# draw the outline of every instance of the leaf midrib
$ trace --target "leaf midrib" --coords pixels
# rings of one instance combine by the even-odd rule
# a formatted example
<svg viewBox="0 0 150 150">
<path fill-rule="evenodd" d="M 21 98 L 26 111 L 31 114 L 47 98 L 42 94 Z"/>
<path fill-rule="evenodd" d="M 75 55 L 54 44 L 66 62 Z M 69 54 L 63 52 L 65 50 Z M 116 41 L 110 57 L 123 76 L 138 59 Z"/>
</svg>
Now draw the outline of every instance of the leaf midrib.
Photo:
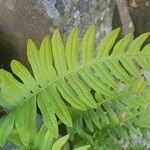
<svg viewBox="0 0 150 150">
<path fill-rule="evenodd" d="M 79 70 L 83 68 L 87 68 L 85 67 L 90 66 L 95 63 L 104 62 L 118 60 L 122 57 L 128 57 L 132 56 L 132 58 L 134 58 L 133 56 L 136 56 L 143 55 L 147 57 L 149 56 L 143 53 L 139 52 L 137 53 L 124 53 L 123 55 L 119 55 L 115 57 L 112 58 L 111 55 L 106 57 L 99 60 L 96 59 L 96 58 L 91 61 L 90 61 L 87 63 L 83 65 L 82 64 L 71 70 L 66 72 L 66 73 L 62 75 L 57 77 L 56 80 L 55 80 L 44 86 L 40 88 L 40 89 L 33 93 L 29 96 L 23 99 L 23 101 L 16 107 L 20 107 L 18 106 L 23 105 L 25 99 L 25 101 L 26 101 L 30 99 L 31 97 L 36 95 L 43 90 L 51 86 L 51 85 L 55 85 L 56 82 L 61 79 L 66 77 L 66 76 L 71 74 L 73 73 L 77 73 L 78 71 Z M 114 99 L 114 97 L 112 98 L 109 100 Z"/>
</svg>

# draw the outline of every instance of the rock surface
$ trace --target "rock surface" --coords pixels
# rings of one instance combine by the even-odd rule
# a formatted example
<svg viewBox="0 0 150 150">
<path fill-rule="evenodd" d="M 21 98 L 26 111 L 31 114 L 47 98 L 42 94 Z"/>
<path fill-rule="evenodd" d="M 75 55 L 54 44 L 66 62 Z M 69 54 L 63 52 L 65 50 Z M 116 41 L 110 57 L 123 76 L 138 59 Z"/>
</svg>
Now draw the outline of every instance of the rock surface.
<svg viewBox="0 0 150 150">
<path fill-rule="evenodd" d="M 149 32 L 150 30 L 150 0 L 127 0 L 126 3 L 127 1 L 129 13 L 133 22 L 135 31 L 134 33 L 136 37 L 141 34 L 147 32 Z M 126 21 L 126 18 L 120 18 L 119 14 L 118 9 L 116 6 L 114 10 L 113 23 L 112 22 L 113 26 L 113 27 L 122 26 L 121 19 L 123 19 L 126 23 L 124 24 L 130 25 L 127 19 Z M 120 1 L 120 2 L 125 0 L 117 0 Z M 150 39 L 149 37 L 149 41 L 150 43 Z"/>
<path fill-rule="evenodd" d="M 71 29 L 75 26 L 79 27 L 83 33 L 87 27 L 91 24 L 96 24 L 97 30 L 96 39 L 101 40 L 107 32 L 109 32 L 112 28 L 112 19 L 114 4 L 114 0 L 72 0 L 28 0 L 24 1 L 10 0 L 0 0 L 0 64 L 2 64 L 4 68 L 8 68 L 8 65 L 13 58 L 16 58 L 23 61 L 25 64 L 26 60 L 26 47 L 27 39 L 31 38 L 37 43 L 39 44 L 44 36 L 53 32 L 56 28 L 60 29 L 64 36 L 65 37 Z"/>
<path fill-rule="evenodd" d="M 130 14 L 134 23 L 135 29 L 135 34 L 136 36 L 141 34 L 145 32 L 149 32 L 150 30 L 150 0 L 130 0 L 129 7 Z"/>
</svg>

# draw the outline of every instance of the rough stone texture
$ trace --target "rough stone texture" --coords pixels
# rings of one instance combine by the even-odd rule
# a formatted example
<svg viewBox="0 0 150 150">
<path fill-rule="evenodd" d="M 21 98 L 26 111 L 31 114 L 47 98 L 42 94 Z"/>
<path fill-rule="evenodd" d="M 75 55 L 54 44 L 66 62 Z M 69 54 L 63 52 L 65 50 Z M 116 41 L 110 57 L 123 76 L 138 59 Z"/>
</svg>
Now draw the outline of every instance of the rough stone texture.
<svg viewBox="0 0 150 150">
<path fill-rule="evenodd" d="M 142 0 L 136 1 L 138 0 L 134 1 L 136 0 L 131 0 L 129 1 L 133 3 L 129 3 L 129 8 L 130 14 L 134 23 L 135 27 L 135 34 L 137 35 L 141 34 L 145 32 L 149 32 L 150 30 L 150 0 Z"/>
<path fill-rule="evenodd" d="M 119 12 L 120 19 L 122 28 L 122 34 L 123 36 L 129 33 L 134 33 L 134 25 L 129 13 L 127 2 L 126 0 L 116 0 L 117 8 Z"/>
<path fill-rule="evenodd" d="M 3 68 L 8 68 L 9 63 L 12 58 L 16 58 L 26 63 L 26 47 L 27 39 L 32 38 L 36 43 L 40 43 L 40 42 L 44 36 L 53 32 L 55 28 L 60 29 L 65 37 L 71 29 L 72 27 L 77 26 L 81 29 L 82 33 L 83 33 L 88 25 L 92 24 L 96 24 L 97 30 L 96 39 L 101 40 L 107 32 L 109 32 L 112 28 L 111 22 L 112 22 L 113 9 L 114 5 L 114 0 L 55 0 L 0 0 L 0 63 L 5 67 Z"/>
<path fill-rule="evenodd" d="M 149 32 L 150 30 L 150 12 L 149 14 L 150 10 L 150 0 L 126 0 L 128 5 L 129 12 L 132 20 L 134 24 L 135 33 L 134 31 L 134 33 L 136 37 L 141 34 L 145 32 Z M 122 24 L 121 19 L 125 19 L 124 20 L 127 18 L 120 18 L 119 14 L 118 9 L 116 6 L 114 10 L 113 22 L 113 24 L 112 22 L 114 28 L 119 27 L 117 26 L 122 26 Z M 150 37 L 148 41 L 147 39 L 147 44 L 149 40 L 150 43 Z M 128 22 L 128 20 L 126 24 L 130 23 Z M 119 0 L 121 1 L 123 0 Z"/>
</svg>

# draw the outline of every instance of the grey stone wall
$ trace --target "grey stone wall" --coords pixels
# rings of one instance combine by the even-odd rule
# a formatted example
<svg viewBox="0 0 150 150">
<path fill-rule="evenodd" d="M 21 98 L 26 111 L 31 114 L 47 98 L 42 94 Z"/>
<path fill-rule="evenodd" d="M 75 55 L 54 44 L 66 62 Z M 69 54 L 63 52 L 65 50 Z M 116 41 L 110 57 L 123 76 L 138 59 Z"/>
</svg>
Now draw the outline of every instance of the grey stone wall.
<svg viewBox="0 0 150 150">
<path fill-rule="evenodd" d="M 112 28 L 112 20 L 114 4 L 114 0 L 0 0 L 0 62 L 3 66 L 7 68 L 9 63 L 13 57 L 23 61 L 26 62 L 26 47 L 27 39 L 32 38 L 35 42 L 39 44 L 42 39 L 45 35 L 50 34 L 57 28 L 61 30 L 65 39 L 71 29 L 75 26 L 79 27 L 83 33 L 88 26 L 92 24 L 96 24 L 97 30 L 96 39 L 101 40 L 107 32 L 109 32 Z"/>
</svg>

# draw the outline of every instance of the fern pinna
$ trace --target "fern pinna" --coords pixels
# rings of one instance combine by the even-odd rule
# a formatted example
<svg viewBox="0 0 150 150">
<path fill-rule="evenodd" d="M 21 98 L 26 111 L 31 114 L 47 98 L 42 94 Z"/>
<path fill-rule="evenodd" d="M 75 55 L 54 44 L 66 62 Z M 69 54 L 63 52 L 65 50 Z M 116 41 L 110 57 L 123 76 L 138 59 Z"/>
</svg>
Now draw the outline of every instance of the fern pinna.
<svg viewBox="0 0 150 150">
<path fill-rule="evenodd" d="M 28 145 L 35 132 L 36 107 L 38 106 L 42 115 L 45 127 L 49 130 L 51 130 L 53 137 L 58 137 L 58 123 L 56 117 L 70 129 L 73 125 L 73 129 L 78 131 L 85 126 L 93 133 L 95 126 L 100 130 L 107 127 L 109 128 L 118 125 L 125 124 L 132 131 L 137 127 L 150 128 L 150 117 L 144 118 L 143 114 L 148 113 L 149 109 L 150 99 L 149 81 L 145 80 L 141 70 L 150 71 L 150 46 L 149 44 L 143 48 L 141 48 L 144 42 L 150 33 L 145 33 L 133 40 L 133 35 L 129 34 L 115 44 L 115 42 L 118 36 L 120 29 L 118 28 L 109 33 L 100 43 L 96 49 L 95 46 L 94 39 L 95 37 L 95 30 L 94 26 L 90 26 L 83 38 L 81 44 L 79 40 L 79 32 L 78 28 L 74 28 L 69 35 L 65 46 L 58 30 L 54 31 L 51 41 L 48 36 L 44 38 L 39 49 L 38 49 L 33 41 L 29 39 L 27 46 L 27 56 L 33 72 L 31 74 L 26 67 L 16 60 L 12 60 L 11 65 L 12 72 L 19 77 L 21 81 L 19 81 L 10 73 L 0 68 L 0 105 L 4 107 L 8 114 L 1 119 L 0 128 L 0 143 L 3 145 L 14 127 L 16 129 L 23 144 Z M 81 112 L 79 115 L 81 119 L 85 122 L 85 125 L 77 123 L 77 128 L 74 127 L 74 118 L 77 111 Z M 96 56 L 94 55 L 96 50 Z"/>
</svg>

